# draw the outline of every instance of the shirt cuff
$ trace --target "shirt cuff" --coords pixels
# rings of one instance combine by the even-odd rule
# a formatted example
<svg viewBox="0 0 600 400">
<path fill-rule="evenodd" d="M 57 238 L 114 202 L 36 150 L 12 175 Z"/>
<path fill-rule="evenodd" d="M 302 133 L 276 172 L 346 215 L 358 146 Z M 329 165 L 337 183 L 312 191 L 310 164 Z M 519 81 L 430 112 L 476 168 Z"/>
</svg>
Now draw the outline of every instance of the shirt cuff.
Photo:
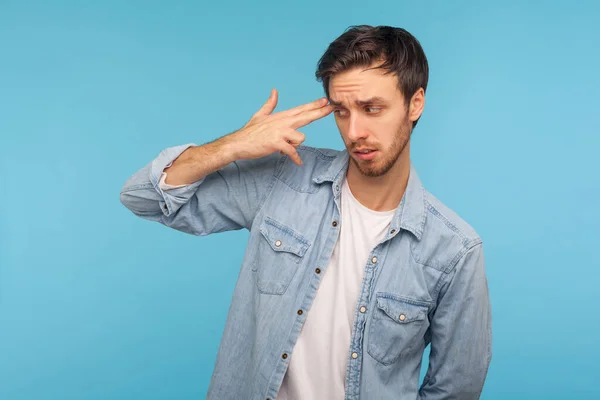
<svg viewBox="0 0 600 400">
<path fill-rule="evenodd" d="M 185 184 L 179 185 L 174 185 L 166 184 L 165 180 L 166 182 L 167 173 L 163 171 L 160 178 L 159 183 L 159 188 L 164 191 L 169 190 L 185 187 L 186 186 Z M 168 168 L 172 165 L 172 161 L 170 163 L 166 165 L 164 169 Z"/>
<path fill-rule="evenodd" d="M 166 174 L 164 170 L 188 148 L 196 145 L 191 143 L 189 144 L 166 148 L 152 161 L 149 174 L 150 181 L 156 190 L 161 196 L 163 200 L 159 200 L 159 204 L 165 216 L 169 216 L 178 210 L 194 193 L 197 188 L 202 182 L 204 178 L 196 182 L 178 187 L 165 188 L 164 186 L 172 186 L 165 183 Z"/>
</svg>

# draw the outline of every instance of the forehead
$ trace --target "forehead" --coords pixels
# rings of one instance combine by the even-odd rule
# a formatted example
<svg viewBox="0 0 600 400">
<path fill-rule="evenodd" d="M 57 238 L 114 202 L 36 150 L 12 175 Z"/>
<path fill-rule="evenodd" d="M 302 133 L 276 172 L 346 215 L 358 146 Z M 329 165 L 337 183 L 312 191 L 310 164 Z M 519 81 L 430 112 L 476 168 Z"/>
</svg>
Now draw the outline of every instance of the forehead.
<svg viewBox="0 0 600 400">
<path fill-rule="evenodd" d="M 363 67 L 359 68 L 355 68 L 335 74 L 330 81 L 329 86 L 330 100 L 337 102 L 341 102 L 349 100 L 359 100 L 374 97 L 380 97 L 392 101 L 399 93 L 397 77 L 393 74 L 385 74 L 385 70 L 381 69 L 367 69 Z"/>
</svg>

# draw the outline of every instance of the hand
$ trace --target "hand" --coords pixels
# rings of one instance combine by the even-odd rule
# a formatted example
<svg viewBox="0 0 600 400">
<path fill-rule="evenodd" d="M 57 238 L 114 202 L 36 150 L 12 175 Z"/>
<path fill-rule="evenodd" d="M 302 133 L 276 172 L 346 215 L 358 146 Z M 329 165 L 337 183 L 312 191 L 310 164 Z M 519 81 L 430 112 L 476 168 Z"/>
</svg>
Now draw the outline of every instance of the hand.
<svg viewBox="0 0 600 400">
<path fill-rule="evenodd" d="M 269 98 L 260 110 L 256 112 L 244 127 L 230 135 L 231 143 L 234 149 L 236 159 L 246 159 L 259 158 L 270 154 L 276 151 L 286 154 L 298 165 L 303 164 L 295 148 L 305 141 L 305 135 L 297 129 L 326 116 L 332 112 L 334 107 L 328 104 L 327 98 L 323 98 L 291 109 L 272 114 L 277 105 L 278 93 L 274 88 Z"/>
</svg>

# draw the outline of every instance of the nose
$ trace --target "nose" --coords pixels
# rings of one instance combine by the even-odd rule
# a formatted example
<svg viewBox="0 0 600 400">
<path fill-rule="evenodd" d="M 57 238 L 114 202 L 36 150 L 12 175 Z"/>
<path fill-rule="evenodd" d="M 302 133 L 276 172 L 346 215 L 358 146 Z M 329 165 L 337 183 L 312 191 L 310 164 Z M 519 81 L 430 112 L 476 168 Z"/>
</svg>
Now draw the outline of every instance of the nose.
<svg viewBox="0 0 600 400">
<path fill-rule="evenodd" d="M 349 122 L 347 128 L 347 138 L 352 142 L 356 142 L 367 137 L 366 132 L 359 119 L 355 114 L 349 117 Z"/>
</svg>

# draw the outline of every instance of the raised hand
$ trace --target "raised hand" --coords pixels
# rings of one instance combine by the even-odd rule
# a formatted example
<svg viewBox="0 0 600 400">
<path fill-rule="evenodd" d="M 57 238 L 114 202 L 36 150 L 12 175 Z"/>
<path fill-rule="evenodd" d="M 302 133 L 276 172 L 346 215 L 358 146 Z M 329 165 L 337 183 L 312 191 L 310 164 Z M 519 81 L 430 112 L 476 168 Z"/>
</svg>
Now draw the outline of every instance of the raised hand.
<svg viewBox="0 0 600 400">
<path fill-rule="evenodd" d="M 269 98 L 264 104 L 241 129 L 229 135 L 229 142 L 234 150 L 237 159 L 246 159 L 259 158 L 278 151 L 289 156 L 297 164 L 301 166 L 302 162 L 295 148 L 305 141 L 305 135 L 298 129 L 331 113 L 334 109 L 328 102 L 325 97 L 312 102 L 284 111 L 273 113 L 278 101 L 278 92 L 273 89 Z"/>
</svg>

